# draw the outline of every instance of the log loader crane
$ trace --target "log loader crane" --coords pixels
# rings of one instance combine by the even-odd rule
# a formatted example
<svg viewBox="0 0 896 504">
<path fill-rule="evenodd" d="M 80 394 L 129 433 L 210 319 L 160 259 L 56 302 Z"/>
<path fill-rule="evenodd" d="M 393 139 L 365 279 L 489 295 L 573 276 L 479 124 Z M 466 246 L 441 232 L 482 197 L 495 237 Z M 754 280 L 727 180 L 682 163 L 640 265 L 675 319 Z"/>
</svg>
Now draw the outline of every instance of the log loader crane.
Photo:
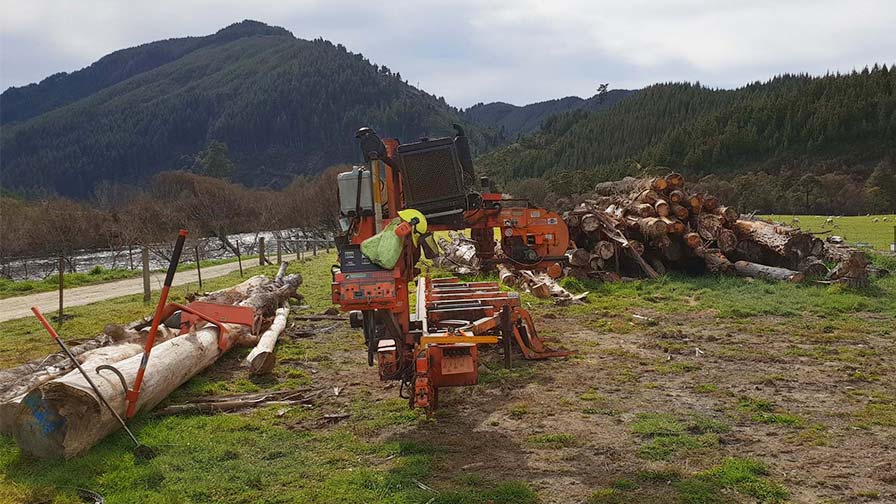
<svg viewBox="0 0 896 504">
<path fill-rule="evenodd" d="M 370 366 L 377 364 L 381 380 L 400 380 L 399 394 L 409 400 L 410 407 L 424 408 L 429 415 L 437 406 L 440 387 L 475 385 L 478 380 L 478 345 L 502 344 L 505 366 L 511 366 L 511 345 L 515 342 L 527 360 L 567 356 L 573 352 L 549 350 L 538 336 L 531 315 L 521 305 L 518 293 L 502 291 L 495 282 L 463 282 L 456 278 L 431 278 L 416 267 L 422 253 L 431 259 L 437 254 L 432 232 L 469 229 L 482 265 L 489 267 L 508 262 L 512 267 L 559 273 L 569 242 L 569 232 L 562 218 L 554 212 L 530 206 L 526 200 L 508 198 L 495 191 L 486 177 L 476 181 L 468 140 L 460 126 L 454 125 L 456 136 L 401 144 L 397 139 L 381 139 L 371 128 L 361 128 L 357 134 L 365 163 L 337 176 L 342 234 L 338 239 L 339 263 L 332 271 L 332 301 L 349 314 L 354 328 L 362 328 Z M 397 217 L 403 221 L 393 232 L 402 238 L 401 253 L 391 270 L 379 266 L 361 252 L 361 243 L 388 228 Z M 416 284 L 415 299 L 411 300 L 411 285 Z M 499 230 L 500 240 L 496 243 L 495 230 Z"/>
</svg>

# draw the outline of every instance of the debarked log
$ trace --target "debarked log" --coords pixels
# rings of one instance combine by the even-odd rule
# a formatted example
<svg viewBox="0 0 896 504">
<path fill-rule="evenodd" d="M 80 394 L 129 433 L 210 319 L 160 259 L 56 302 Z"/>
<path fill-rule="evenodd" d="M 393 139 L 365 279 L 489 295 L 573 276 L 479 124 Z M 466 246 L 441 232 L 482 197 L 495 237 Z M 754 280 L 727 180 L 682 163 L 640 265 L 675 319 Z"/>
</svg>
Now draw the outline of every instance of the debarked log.
<svg viewBox="0 0 896 504">
<path fill-rule="evenodd" d="M 257 345 L 246 358 L 245 362 L 248 366 L 253 374 L 266 374 L 272 371 L 276 363 L 275 346 L 280 335 L 284 331 L 289 313 L 289 307 L 287 302 L 285 305 L 277 310 L 273 321 L 271 325 L 261 336 Z"/>
<path fill-rule="evenodd" d="M 805 279 L 805 275 L 799 271 L 795 271 L 784 268 L 780 268 L 746 261 L 738 261 L 733 264 L 739 276 L 759 278 L 770 280 L 783 281 L 795 283 L 801 282 Z"/>
</svg>

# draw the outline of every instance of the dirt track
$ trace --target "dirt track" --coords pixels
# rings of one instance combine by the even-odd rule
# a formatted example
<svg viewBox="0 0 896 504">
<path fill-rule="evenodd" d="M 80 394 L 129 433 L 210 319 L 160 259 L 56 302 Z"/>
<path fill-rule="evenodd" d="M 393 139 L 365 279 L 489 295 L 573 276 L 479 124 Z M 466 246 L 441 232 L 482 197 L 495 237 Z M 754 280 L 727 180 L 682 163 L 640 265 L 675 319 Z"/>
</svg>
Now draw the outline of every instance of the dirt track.
<svg viewBox="0 0 896 504">
<path fill-rule="evenodd" d="M 583 502 L 596 489 L 612 489 L 619 481 L 632 482 L 634 489 L 586 502 L 679 502 L 675 485 L 665 479 L 653 482 L 653 474 L 675 478 L 709 468 L 730 456 L 758 459 L 769 465 L 771 478 L 787 487 L 792 502 L 893 502 L 896 479 L 892 429 L 883 421 L 861 424 L 869 404 L 890 409 L 886 383 L 892 379 L 893 335 L 887 315 L 859 314 L 872 323 L 843 342 L 834 334 L 793 335 L 781 328 L 787 321 L 776 317 L 754 318 L 748 328 L 733 320 L 719 320 L 710 310 L 672 317 L 644 309 L 640 314 L 658 319 L 657 327 L 632 327 L 621 332 L 589 329 L 601 321 L 601 316 L 569 316 L 560 309 L 546 308 L 536 321 L 545 333 L 564 336 L 557 341 L 580 352 L 573 358 L 534 362 L 516 357 L 514 371 L 504 374 L 495 348 L 487 349 L 479 356 L 490 368 L 479 386 L 444 390 L 436 421 L 390 429 L 379 436 L 403 442 L 413 441 L 437 446 L 436 470 L 446 482 L 470 470 L 498 481 L 510 475 L 530 483 L 546 504 Z M 315 343 L 341 365 L 335 368 L 312 362 L 282 364 L 314 369 L 315 384 L 351 383 L 332 412 L 348 410 L 351 398 L 360 396 L 386 400 L 397 395 L 394 387 L 384 387 L 363 363 L 361 349 L 337 351 L 333 345 L 346 346 L 350 332 L 314 335 Z M 631 433 L 640 415 L 656 413 L 701 420 L 709 425 L 724 426 L 703 445 L 671 448 L 669 453 L 651 453 L 651 438 Z M 540 435 L 563 435 L 562 443 L 542 445 L 531 442 Z M 750 407 L 762 400 L 768 400 L 767 417 Z M 729 502 L 756 502 L 743 495 L 731 494 Z M 875 375 L 863 379 L 855 369 Z"/>
<path fill-rule="evenodd" d="M 143 288 L 143 277 L 128 279 L 69 289 L 64 292 L 64 307 L 78 306 L 127 295 L 141 293 Z M 52 312 L 58 310 L 58 295 L 57 291 L 53 291 L 4 299 L 0 300 L 0 322 L 31 316 L 30 307 L 36 306 L 45 312 Z M 222 276 L 240 268 L 236 262 L 202 268 L 202 275 L 204 279 Z M 195 270 L 179 271 L 175 276 L 173 285 L 180 285 L 199 281 Z M 164 280 L 165 272 L 152 273 L 150 283 L 152 291 L 159 291 Z"/>
</svg>

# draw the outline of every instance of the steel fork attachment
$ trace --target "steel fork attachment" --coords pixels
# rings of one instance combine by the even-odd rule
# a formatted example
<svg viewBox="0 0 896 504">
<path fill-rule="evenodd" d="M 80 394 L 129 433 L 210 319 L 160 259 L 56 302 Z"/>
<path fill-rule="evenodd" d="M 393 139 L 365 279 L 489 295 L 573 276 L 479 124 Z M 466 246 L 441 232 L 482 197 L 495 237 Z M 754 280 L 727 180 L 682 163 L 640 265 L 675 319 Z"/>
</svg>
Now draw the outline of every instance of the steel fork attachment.
<svg viewBox="0 0 896 504">
<path fill-rule="evenodd" d="M 475 385 L 478 381 L 478 345 L 502 343 L 505 367 L 512 367 L 512 342 L 516 342 L 525 359 L 532 360 L 570 356 L 575 351 L 558 351 L 548 348 L 538 335 L 531 315 L 521 305 L 518 293 L 502 291 L 496 282 L 461 282 L 456 278 L 442 278 L 438 279 L 420 278 L 418 282 L 417 320 L 421 323 L 422 333 L 416 350 L 414 392 L 410 399 L 412 406 L 424 408 L 429 415 L 438 405 L 438 388 L 448 386 Z"/>
<path fill-rule="evenodd" d="M 509 337 L 516 342 L 526 359 L 531 360 L 563 357 L 574 355 L 575 351 L 558 351 L 550 349 L 538 335 L 531 314 L 521 306 L 519 294 L 514 292 L 502 291 L 496 282 L 475 282 L 463 283 L 457 278 L 426 279 L 425 284 L 426 313 L 428 324 L 438 327 L 450 327 L 477 335 L 496 329 L 502 334 L 502 338 Z M 435 342 L 439 341 L 434 338 L 424 341 Z"/>
</svg>

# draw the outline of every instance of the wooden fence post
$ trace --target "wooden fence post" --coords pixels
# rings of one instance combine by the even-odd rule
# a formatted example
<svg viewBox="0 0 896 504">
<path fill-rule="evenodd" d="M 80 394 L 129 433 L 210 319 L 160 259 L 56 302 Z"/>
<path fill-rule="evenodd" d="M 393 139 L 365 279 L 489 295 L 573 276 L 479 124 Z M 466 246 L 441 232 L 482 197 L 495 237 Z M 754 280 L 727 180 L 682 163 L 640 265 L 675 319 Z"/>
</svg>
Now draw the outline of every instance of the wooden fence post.
<svg viewBox="0 0 896 504">
<path fill-rule="evenodd" d="M 297 241 L 295 242 L 296 260 L 299 261 L 302 259 L 301 254 L 302 254 L 302 250 L 300 247 L 300 243 L 301 242 Z"/>
<path fill-rule="evenodd" d="M 64 259 L 61 255 L 58 262 L 59 278 L 58 277 L 59 285 L 59 296 L 58 323 L 60 327 L 63 322 L 64 315 L 63 310 L 63 302 L 64 280 Z"/>
<path fill-rule="evenodd" d="M 240 250 L 239 241 L 237 240 L 235 244 L 237 257 L 239 266 L 240 276 L 243 277 L 243 270 L 241 258 L 241 254 Z"/>
<path fill-rule="evenodd" d="M 260 236 L 259 241 L 259 265 L 264 266 L 266 261 L 265 258 L 265 238 Z"/>
<path fill-rule="evenodd" d="M 282 262 L 282 242 L 281 238 L 277 238 L 276 245 L 277 261 L 278 267 Z"/>
<path fill-rule="evenodd" d="M 149 303 L 151 300 L 150 279 L 149 258 L 149 250 L 143 247 L 142 252 L 143 285 L 144 297 L 143 296 L 144 303 Z"/>
<path fill-rule="evenodd" d="M 317 257 L 317 241 L 314 241 L 313 244 L 313 256 Z"/>
<path fill-rule="evenodd" d="M 202 289 L 202 279 L 201 274 L 200 259 L 199 255 L 198 246 L 194 246 L 194 251 L 197 273 L 200 292 Z"/>
</svg>

